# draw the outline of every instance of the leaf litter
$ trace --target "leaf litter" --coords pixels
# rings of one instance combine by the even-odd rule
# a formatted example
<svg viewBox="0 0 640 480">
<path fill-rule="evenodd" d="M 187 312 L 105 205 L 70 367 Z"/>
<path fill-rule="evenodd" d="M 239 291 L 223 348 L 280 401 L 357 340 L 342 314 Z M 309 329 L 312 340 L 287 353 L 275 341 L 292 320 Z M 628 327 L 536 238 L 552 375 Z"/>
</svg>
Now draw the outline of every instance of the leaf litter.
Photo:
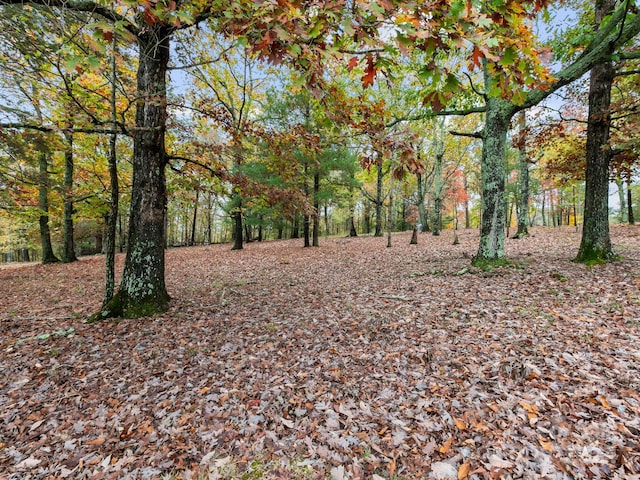
<svg viewBox="0 0 640 480">
<path fill-rule="evenodd" d="M 417 245 L 409 245 L 409 234 L 394 234 L 392 248 L 386 248 L 386 239 L 367 237 L 322 239 L 321 248 L 303 249 L 298 240 L 246 244 L 245 250 L 230 252 L 228 244 L 167 250 L 167 285 L 173 300 L 166 315 L 87 326 L 83 320 L 98 308 L 102 297 L 103 258 L 89 257 L 68 265 L 34 265 L 0 270 L 2 354 L 0 366 L 0 479 L 80 478 L 318 478 L 337 479 L 640 478 L 640 227 L 613 227 L 612 239 L 623 260 L 590 268 L 572 262 L 581 236 L 574 228 L 534 229 L 531 237 L 506 242 L 511 265 L 484 271 L 469 266 L 478 241 L 477 231 L 461 230 L 457 246 L 445 232 L 439 238 L 423 233 Z"/>
</svg>

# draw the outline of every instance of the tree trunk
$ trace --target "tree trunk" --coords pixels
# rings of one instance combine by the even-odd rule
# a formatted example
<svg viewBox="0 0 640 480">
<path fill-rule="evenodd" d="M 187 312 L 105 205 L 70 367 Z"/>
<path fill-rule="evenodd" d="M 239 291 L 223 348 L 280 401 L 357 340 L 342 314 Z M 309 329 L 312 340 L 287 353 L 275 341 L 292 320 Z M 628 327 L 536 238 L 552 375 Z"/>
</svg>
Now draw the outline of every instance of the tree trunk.
<svg viewBox="0 0 640 480">
<path fill-rule="evenodd" d="M 504 197 L 505 179 L 504 154 L 507 134 L 511 118 L 515 112 L 515 107 L 510 103 L 490 96 L 487 100 L 487 106 L 483 136 L 484 143 L 482 151 L 481 167 L 482 189 L 482 215 L 479 248 L 474 260 L 477 265 L 486 262 L 504 261 L 505 256 L 504 246 L 505 234 L 504 228 L 505 216 L 505 202 Z"/>
<path fill-rule="evenodd" d="M 443 193 L 444 183 L 442 177 L 442 165 L 444 154 L 444 119 L 439 122 L 440 131 L 435 141 L 436 145 L 436 156 L 434 168 L 434 207 L 432 225 L 432 234 L 435 236 L 439 236 L 442 228 L 442 213 Z"/>
<path fill-rule="evenodd" d="M 330 233 L 330 229 L 328 213 L 328 205 L 326 202 L 323 207 L 324 211 L 324 216 L 325 232 L 325 236 L 329 237 Z"/>
<path fill-rule="evenodd" d="M 73 183 L 74 169 L 73 146 L 73 133 L 65 133 L 64 137 L 66 141 L 65 156 L 64 183 L 64 211 L 63 234 L 63 243 L 62 262 L 69 263 L 77 260 L 74 242 L 73 211 L 74 207 L 73 202 Z"/>
<path fill-rule="evenodd" d="M 39 154 L 39 204 L 40 214 L 39 219 L 40 235 L 42 251 L 42 264 L 55 263 L 60 261 L 55 255 L 53 251 L 49 225 L 49 206 L 48 195 L 50 179 L 49 178 L 47 154 L 43 152 Z"/>
<path fill-rule="evenodd" d="M 146 25 L 138 37 L 139 57 L 137 80 L 136 128 L 134 138 L 133 167 L 133 178 L 129 225 L 128 247 L 123 274 L 118 293 L 91 320 L 117 316 L 136 318 L 166 311 L 170 297 L 165 286 L 164 237 L 164 219 L 166 204 L 165 166 L 167 161 L 165 147 L 166 113 L 166 76 L 169 54 L 171 28 L 161 23 L 152 26 Z"/>
<path fill-rule="evenodd" d="M 116 232 L 116 223 L 118 219 L 119 201 L 119 190 L 117 160 L 117 134 L 115 132 L 110 135 L 109 148 L 109 156 L 108 160 L 110 183 L 110 200 L 105 231 L 105 265 L 106 269 L 105 278 L 105 296 L 102 305 L 106 305 L 113 297 L 115 289 L 115 254 Z M 112 125 L 114 131 L 116 127 L 116 84 L 117 80 L 116 65 L 116 40 L 114 35 L 114 39 L 112 43 L 113 49 L 111 61 L 111 93 L 110 102 Z"/>
<path fill-rule="evenodd" d="M 418 244 L 418 231 L 417 227 L 414 227 L 413 229 L 411 238 L 410 243 L 412 245 Z"/>
<path fill-rule="evenodd" d="M 105 295 L 103 305 L 106 305 L 113 297 L 115 289 L 115 253 L 116 231 L 116 223 L 118 215 L 119 195 L 119 190 L 117 166 L 117 152 L 116 148 L 117 134 L 112 134 L 110 140 L 109 166 L 110 186 L 110 199 L 109 210 L 105 232 L 105 261 L 106 265 L 105 286 Z"/>
<path fill-rule="evenodd" d="M 547 227 L 547 220 L 545 212 L 545 206 L 546 196 L 545 191 L 546 190 L 542 189 L 542 199 L 541 210 L 542 222 L 543 226 Z"/>
<path fill-rule="evenodd" d="M 528 235 L 528 222 L 529 200 L 529 163 L 527 158 L 526 145 L 526 118 L 525 111 L 520 111 L 518 117 L 518 121 L 520 129 L 519 160 L 519 183 L 520 190 L 519 207 L 517 210 L 517 231 L 514 238 L 522 238 Z"/>
<path fill-rule="evenodd" d="M 592 68 L 590 75 L 589 102 L 589 110 L 587 131 L 584 223 L 581 242 L 576 261 L 583 263 L 594 263 L 602 262 L 615 257 L 610 238 L 608 211 L 609 166 L 612 154 L 609 145 L 611 89 L 614 77 L 614 68 L 610 61 L 597 64 Z M 613 0 L 597 0 L 595 14 L 596 27 L 598 26 L 607 14 L 613 9 L 615 4 Z"/>
<path fill-rule="evenodd" d="M 313 226 L 313 230 L 312 245 L 315 247 L 319 247 L 319 233 L 320 209 L 319 199 L 320 181 L 320 174 L 317 170 L 314 174 L 314 184 L 313 189 L 314 207 Z"/>
<path fill-rule="evenodd" d="M 231 250 L 243 250 L 243 230 L 242 207 L 242 199 L 239 193 L 236 193 L 234 196 L 232 205 L 233 233 L 234 244 Z"/>
<path fill-rule="evenodd" d="M 299 217 L 295 214 L 292 221 L 292 233 L 291 238 L 294 239 L 298 239 L 299 237 Z"/>
<path fill-rule="evenodd" d="M 465 222 L 465 228 L 468 229 L 470 228 L 470 219 L 469 204 L 468 185 L 468 181 L 466 173 L 464 176 L 464 186 L 465 198 L 464 202 Z"/>
<path fill-rule="evenodd" d="M 633 210 L 632 194 L 631 183 L 631 176 L 630 174 L 626 181 L 627 187 L 627 197 L 628 217 L 628 221 L 630 225 L 635 225 L 635 222 Z"/>
<path fill-rule="evenodd" d="M 212 239 L 213 207 L 213 197 L 210 192 L 207 197 L 207 223 L 206 232 L 207 244 L 212 244 Z"/>
<path fill-rule="evenodd" d="M 197 217 L 199 198 L 199 190 L 196 189 L 196 194 L 193 213 L 191 229 L 191 235 L 189 245 L 193 246 L 196 242 L 196 231 Z"/>
<path fill-rule="evenodd" d="M 626 202 L 626 196 L 624 190 L 624 184 L 622 179 L 618 177 L 615 181 L 616 185 L 618 189 L 619 202 L 620 206 L 619 216 L 619 220 L 622 224 L 627 220 L 626 209 L 627 211 Z"/>
<path fill-rule="evenodd" d="M 382 216 L 383 200 L 382 190 L 383 188 L 383 167 L 381 159 L 380 159 L 377 165 L 376 197 L 375 206 L 376 222 L 374 236 L 377 237 L 381 237 L 383 234 Z"/>
<path fill-rule="evenodd" d="M 392 165 L 390 167 L 390 181 L 389 202 L 387 224 L 387 246 L 389 249 L 392 245 L 392 232 L 394 228 L 393 221 L 394 195 L 394 177 Z"/>
<path fill-rule="evenodd" d="M 429 228 L 429 224 L 425 207 L 425 197 L 426 189 L 423 180 L 422 173 L 416 173 L 417 183 L 417 202 L 419 221 L 418 223 L 422 225 L 422 230 L 426 232 Z"/>
</svg>

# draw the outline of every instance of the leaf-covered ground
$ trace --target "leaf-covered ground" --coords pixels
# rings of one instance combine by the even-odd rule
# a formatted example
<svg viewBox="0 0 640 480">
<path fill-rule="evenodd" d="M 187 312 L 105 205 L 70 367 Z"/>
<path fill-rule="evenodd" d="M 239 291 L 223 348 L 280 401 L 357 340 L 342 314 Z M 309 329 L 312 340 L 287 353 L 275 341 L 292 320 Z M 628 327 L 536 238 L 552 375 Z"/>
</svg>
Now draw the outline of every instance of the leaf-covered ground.
<svg viewBox="0 0 640 480">
<path fill-rule="evenodd" d="M 469 267 L 478 242 L 477 231 L 461 231 L 459 245 L 453 246 L 451 231 L 437 237 L 422 233 L 418 245 L 409 245 L 409 234 L 394 235 L 394 248 L 386 249 L 386 238 L 321 239 L 321 248 L 303 249 L 299 240 L 248 244 L 243 251 L 230 251 L 228 245 L 175 249 L 167 251 L 167 284 L 174 301 L 165 316 L 93 325 L 82 323 L 102 302 L 103 259 L 95 256 L 69 265 L 34 265 L 0 269 L 0 479 L 87 478 L 329 478 L 333 479 L 428 478 L 640 478 L 640 227 L 615 227 L 612 240 L 624 260 L 591 268 L 569 262 L 578 250 L 579 232 L 567 227 L 560 229 L 534 229 L 532 238 L 507 241 L 507 253 L 514 265 L 479 272 Z"/>
</svg>

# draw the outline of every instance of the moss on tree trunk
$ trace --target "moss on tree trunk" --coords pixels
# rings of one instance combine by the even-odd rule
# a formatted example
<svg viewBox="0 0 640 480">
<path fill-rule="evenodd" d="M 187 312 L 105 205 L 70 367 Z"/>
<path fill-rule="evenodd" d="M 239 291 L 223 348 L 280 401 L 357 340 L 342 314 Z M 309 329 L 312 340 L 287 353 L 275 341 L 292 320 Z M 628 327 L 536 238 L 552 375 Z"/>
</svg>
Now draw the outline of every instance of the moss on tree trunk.
<svg viewBox="0 0 640 480">
<path fill-rule="evenodd" d="M 484 143 L 482 151 L 481 167 L 482 187 L 482 215 L 479 247 L 473 262 L 475 264 L 485 264 L 489 262 L 503 263 L 505 258 L 504 242 L 505 238 L 505 211 L 504 190 L 505 176 L 504 153 L 510 121 L 516 110 L 515 106 L 508 101 L 489 97 L 487 101 L 483 139 Z"/>
<path fill-rule="evenodd" d="M 595 65 L 592 69 L 590 75 L 589 104 L 589 119 L 587 130 L 584 223 L 581 242 L 576 261 L 589 264 L 602 262 L 615 258 L 610 239 L 608 212 L 609 166 L 612 155 L 609 145 L 611 89 L 614 77 L 614 69 L 611 62 L 604 62 Z M 598 23 L 613 9 L 615 4 L 610 0 L 596 1 L 596 22 Z"/>
<path fill-rule="evenodd" d="M 89 320 L 96 320 L 112 317 L 136 318 L 166 311 L 169 299 L 165 284 L 164 241 L 164 219 L 166 200 L 165 168 L 166 164 L 165 141 L 166 117 L 166 75 L 169 56 L 169 39 L 172 32 L 171 28 L 161 23 L 146 28 L 138 38 L 140 51 L 137 78 L 138 101 L 136 111 L 136 129 L 134 139 L 133 178 L 129 230 L 129 243 L 122 280 L 117 294 L 108 302 Z"/>
</svg>

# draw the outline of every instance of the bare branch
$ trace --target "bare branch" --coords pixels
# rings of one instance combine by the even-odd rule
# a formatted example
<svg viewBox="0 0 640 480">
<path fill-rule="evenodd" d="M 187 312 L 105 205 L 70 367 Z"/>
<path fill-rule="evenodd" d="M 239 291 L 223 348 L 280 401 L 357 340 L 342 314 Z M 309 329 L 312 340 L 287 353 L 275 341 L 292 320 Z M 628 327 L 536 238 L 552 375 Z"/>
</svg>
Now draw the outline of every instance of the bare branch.
<svg viewBox="0 0 640 480">
<path fill-rule="evenodd" d="M 483 134 L 480 132 L 459 132 L 451 130 L 448 132 L 452 135 L 457 136 L 474 138 L 483 140 L 484 138 Z"/>
</svg>

